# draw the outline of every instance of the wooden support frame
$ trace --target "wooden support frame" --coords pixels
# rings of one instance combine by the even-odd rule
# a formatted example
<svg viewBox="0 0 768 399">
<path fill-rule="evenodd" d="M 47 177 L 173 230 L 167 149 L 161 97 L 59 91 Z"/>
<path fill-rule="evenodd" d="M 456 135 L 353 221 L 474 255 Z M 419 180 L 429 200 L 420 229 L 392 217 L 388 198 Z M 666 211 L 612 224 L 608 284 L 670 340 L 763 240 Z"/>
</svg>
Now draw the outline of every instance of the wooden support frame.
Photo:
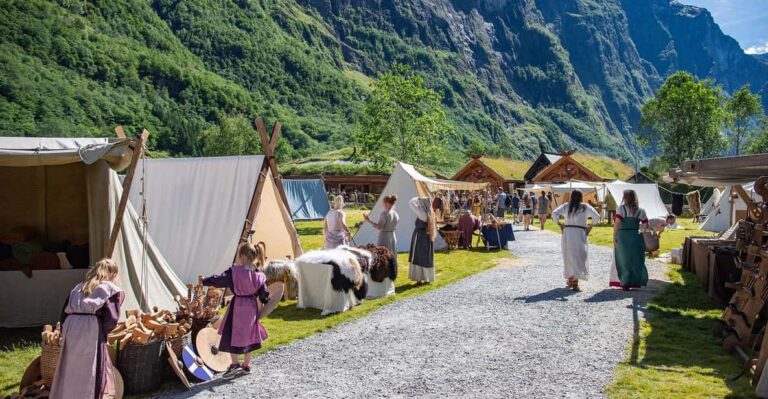
<svg viewBox="0 0 768 399">
<path fill-rule="evenodd" d="M 264 188 L 266 176 L 271 172 L 272 178 L 282 201 L 287 210 L 289 210 L 288 200 L 281 181 L 281 177 L 278 171 L 275 155 L 276 145 L 281 133 L 281 123 L 277 120 L 273 126 L 271 135 L 268 135 L 263 117 L 259 117 L 254 121 L 254 125 L 259 135 L 265 158 L 260 171 L 244 224 L 241 233 L 240 242 L 245 242 L 247 239 L 261 203 L 261 198 Z M 297 231 L 291 221 L 290 223 L 290 230 L 293 250 L 294 254 L 301 254 L 302 250 Z M 236 262 L 236 253 L 234 259 Z"/>
<path fill-rule="evenodd" d="M 112 257 L 127 205 L 131 186 L 139 160 L 144 155 L 144 146 L 148 139 L 150 133 L 144 128 L 131 142 L 130 147 L 134 151 L 122 186 L 122 194 L 118 205 L 117 212 L 111 232 L 105 256 Z M 122 125 L 115 128 L 116 137 L 120 138 L 126 138 Z"/>
</svg>

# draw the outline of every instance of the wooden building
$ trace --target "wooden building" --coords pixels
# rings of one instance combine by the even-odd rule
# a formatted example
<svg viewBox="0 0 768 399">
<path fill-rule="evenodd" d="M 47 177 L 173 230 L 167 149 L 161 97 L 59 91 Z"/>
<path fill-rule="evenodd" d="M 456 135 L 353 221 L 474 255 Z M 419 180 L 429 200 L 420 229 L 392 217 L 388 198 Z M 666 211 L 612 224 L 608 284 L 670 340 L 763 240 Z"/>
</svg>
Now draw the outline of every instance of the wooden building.
<svg viewBox="0 0 768 399">
<path fill-rule="evenodd" d="M 497 158 L 487 157 L 483 155 L 475 155 L 450 179 L 454 180 L 472 182 L 488 182 L 492 188 L 502 187 L 507 191 L 517 186 L 523 186 L 525 182 L 523 178 L 523 171 L 527 170 L 528 162 L 501 158 Z"/>
<path fill-rule="evenodd" d="M 581 181 L 601 182 L 605 180 L 571 157 L 572 153 L 563 153 L 554 163 L 544 168 L 532 178 L 532 183 L 562 183 L 574 180 Z"/>
</svg>

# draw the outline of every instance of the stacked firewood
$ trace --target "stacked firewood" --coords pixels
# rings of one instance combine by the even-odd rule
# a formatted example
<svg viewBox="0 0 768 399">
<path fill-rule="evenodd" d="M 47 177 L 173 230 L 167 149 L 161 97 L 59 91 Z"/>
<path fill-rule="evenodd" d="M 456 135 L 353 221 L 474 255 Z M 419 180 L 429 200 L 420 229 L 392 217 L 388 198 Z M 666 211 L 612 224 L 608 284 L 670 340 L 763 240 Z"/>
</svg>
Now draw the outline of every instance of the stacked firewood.
<svg viewBox="0 0 768 399">
<path fill-rule="evenodd" d="M 191 328 L 189 319 L 183 317 L 179 318 L 175 314 L 168 310 L 159 310 L 156 306 L 151 314 L 145 314 L 140 309 L 126 311 L 126 320 L 119 323 L 108 336 L 108 343 L 111 345 L 118 343 L 120 349 L 129 344 L 133 344 L 142 345 L 152 341 L 173 339 L 185 335 Z"/>
<path fill-rule="evenodd" d="M 57 323 L 55 328 L 50 325 L 45 325 L 42 334 L 42 341 L 43 345 L 57 347 L 61 345 L 61 323 Z"/>
<path fill-rule="evenodd" d="M 188 293 L 186 298 L 182 297 L 178 295 L 174 298 L 178 306 L 178 315 L 198 319 L 209 319 L 217 315 L 222 305 L 225 292 L 225 289 L 206 287 L 203 284 L 203 277 L 199 276 L 197 285 L 187 284 Z"/>
</svg>

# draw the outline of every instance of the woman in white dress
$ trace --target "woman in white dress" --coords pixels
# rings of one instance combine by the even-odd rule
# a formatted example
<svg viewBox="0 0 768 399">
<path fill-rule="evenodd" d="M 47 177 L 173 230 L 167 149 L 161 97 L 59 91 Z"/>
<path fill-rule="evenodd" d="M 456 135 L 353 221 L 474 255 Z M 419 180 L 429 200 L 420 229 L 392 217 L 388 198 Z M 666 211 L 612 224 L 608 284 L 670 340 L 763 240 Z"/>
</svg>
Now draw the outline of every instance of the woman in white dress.
<svg viewBox="0 0 768 399">
<path fill-rule="evenodd" d="M 599 214 L 592 206 L 582 203 L 583 195 L 581 191 L 575 189 L 570 195 L 570 201 L 560 206 L 553 211 L 552 218 L 559 226 L 562 232 L 561 241 L 564 266 L 564 276 L 567 280 L 567 286 L 575 291 L 580 291 L 579 280 L 588 280 L 588 249 L 589 243 L 587 237 L 591 230 L 593 225 L 599 221 Z M 591 217 L 592 224 L 587 223 Z M 559 221 L 562 216 L 564 221 Z"/>
<path fill-rule="evenodd" d="M 348 245 L 350 241 L 351 234 L 346 222 L 346 216 L 343 210 L 344 200 L 342 196 L 338 194 L 333 201 L 333 209 L 328 212 L 324 219 L 323 229 L 324 239 L 324 249 L 333 249 L 339 246 Z"/>
</svg>

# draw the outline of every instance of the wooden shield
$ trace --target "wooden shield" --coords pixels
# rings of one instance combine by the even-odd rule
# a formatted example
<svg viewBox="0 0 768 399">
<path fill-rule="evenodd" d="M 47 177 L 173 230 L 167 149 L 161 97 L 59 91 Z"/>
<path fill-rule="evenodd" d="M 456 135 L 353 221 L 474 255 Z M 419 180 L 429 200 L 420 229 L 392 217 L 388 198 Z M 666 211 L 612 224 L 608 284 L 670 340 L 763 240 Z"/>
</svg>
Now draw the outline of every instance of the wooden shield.
<svg viewBox="0 0 768 399">
<path fill-rule="evenodd" d="M 193 349 L 193 345 L 189 343 L 183 350 L 182 356 L 184 365 L 191 374 L 202 381 L 208 381 L 212 379 L 214 375 L 214 372 L 204 364 L 202 360 Z"/>
<path fill-rule="evenodd" d="M 229 353 L 219 351 L 218 347 L 221 337 L 215 329 L 207 327 L 200 330 L 197 335 L 195 343 L 198 355 L 208 367 L 216 372 L 225 372 L 231 363 L 231 358 Z"/>
<path fill-rule="evenodd" d="M 269 285 L 268 288 L 270 295 L 268 303 L 262 307 L 259 311 L 259 319 L 265 318 L 277 307 L 283 296 L 284 290 L 284 284 L 281 282 L 276 282 Z"/>
</svg>

